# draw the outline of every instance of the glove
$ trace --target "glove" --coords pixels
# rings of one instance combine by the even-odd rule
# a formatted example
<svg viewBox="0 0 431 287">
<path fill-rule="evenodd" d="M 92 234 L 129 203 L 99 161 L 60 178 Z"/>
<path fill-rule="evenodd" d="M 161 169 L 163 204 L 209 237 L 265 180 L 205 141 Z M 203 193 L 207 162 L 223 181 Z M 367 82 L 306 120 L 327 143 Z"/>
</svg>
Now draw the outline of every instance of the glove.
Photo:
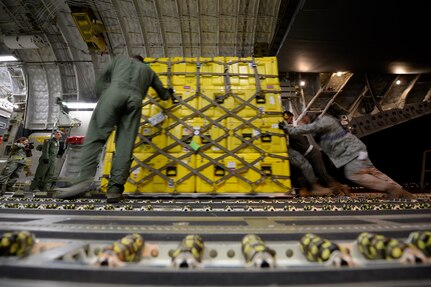
<svg viewBox="0 0 431 287">
<path fill-rule="evenodd" d="M 43 159 L 43 161 L 42 159 L 43 163 L 48 164 L 49 163 L 49 159 Z"/>
<path fill-rule="evenodd" d="M 280 121 L 278 124 L 278 128 L 283 130 L 286 131 L 287 131 L 287 125 L 284 121 Z"/>
<path fill-rule="evenodd" d="M 168 91 L 171 97 L 173 96 L 175 92 L 173 88 L 168 88 Z"/>
<path fill-rule="evenodd" d="M 178 100 L 174 97 L 175 93 L 174 89 L 172 88 L 168 88 L 168 91 L 170 95 L 170 97 L 172 101 L 173 104 L 178 103 Z"/>
</svg>

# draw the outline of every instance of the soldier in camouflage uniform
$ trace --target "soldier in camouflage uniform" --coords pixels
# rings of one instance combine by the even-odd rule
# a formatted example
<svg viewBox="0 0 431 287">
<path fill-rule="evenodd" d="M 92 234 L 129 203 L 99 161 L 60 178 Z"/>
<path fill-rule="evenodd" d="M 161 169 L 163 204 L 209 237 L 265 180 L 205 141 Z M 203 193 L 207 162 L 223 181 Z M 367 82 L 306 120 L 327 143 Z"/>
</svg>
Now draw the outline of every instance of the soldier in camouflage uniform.
<svg viewBox="0 0 431 287">
<path fill-rule="evenodd" d="M 13 144 L 11 148 L 9 157 L 5 166 L 2 171 L 0 175 L 0 194 L 4 194 L 4 191 L 11 192 L 14 185 L 19 177 L 20 174 L 23 170 L 26 164 L 26 157 L 31 156 L 31 152 L 28 138 L 24 137 L 21 137 Z"/>
<path fill-rule="evenodd" d="M 366 145 L 357 137 L 345 129 L 335 117 L 326 114 L 315 119 L 309 117 L 305 124 L 296 126 L 281 124 L 280 127 L 288 133 L 293 135 L 310 134 L 314 134 L 323 152 L 325 152 L 334 164 L 336 168 L 343 168 L 345 177 L 349 180 L 364 187 L 379 191 L 386 193 L 386 198 L 390 199 L 395 198 L 411 199 L 415 197 L 412 194 L 405 190 L 397 183 L 388 176 L 376 168 L 369 159 Z"/>
</svg>

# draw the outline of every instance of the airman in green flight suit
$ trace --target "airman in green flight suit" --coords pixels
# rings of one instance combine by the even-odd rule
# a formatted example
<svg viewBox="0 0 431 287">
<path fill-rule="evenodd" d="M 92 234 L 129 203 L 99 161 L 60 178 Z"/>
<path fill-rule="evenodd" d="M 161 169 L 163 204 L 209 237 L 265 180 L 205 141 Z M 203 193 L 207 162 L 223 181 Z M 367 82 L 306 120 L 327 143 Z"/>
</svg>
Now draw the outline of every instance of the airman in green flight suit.
<svg viewBox="0 0 431 287">
<path fill-rule="evenodd" d="M 53 187 L 54 183 L 54 174 L 56 167 L 56 160 L 59 150 L 59 142 L 63 134 L 63 132 L 59 130 L 55 130 L 51 138 L 45 141 L 42 148 L 42 155 L 40 156 L 38 166 L 36 170 L 35 175 L 31 184 L 30 189 L 34 191 L 40 190 L 43 191 L 49 191 Z"/>
<path fill-rule="evenodd" d="M 96 82 L 96 94 L 101 96 L 92 114 L 81 152 L 81 171 L 79 177 L 71 187 L 57 188 L 56 198 L 68 198 L 75 197 L 90 190 L 96 173 L 100 154 L 111 132 L 116 128 L 115 144 L 117 148 L 113 156 L 111 169 L 107 192 L 107 201 L 112 203 L 121 201 L 124 185 L 129 177 L 134 143 L 139 129 L 142 109 L 142 102 L 149 88 L 153 88 L 162 100 L 167 100 L 172 97 L 173 90 L 164 87 L 156 73 L 147 65 L 143 63 L 143 58 L 138 55 L 130 58 L 122 56 L 117 56 L 98 78 Z M 109 85 L 103 92 L 103 89 L 108 83 Z"/>
</svg>

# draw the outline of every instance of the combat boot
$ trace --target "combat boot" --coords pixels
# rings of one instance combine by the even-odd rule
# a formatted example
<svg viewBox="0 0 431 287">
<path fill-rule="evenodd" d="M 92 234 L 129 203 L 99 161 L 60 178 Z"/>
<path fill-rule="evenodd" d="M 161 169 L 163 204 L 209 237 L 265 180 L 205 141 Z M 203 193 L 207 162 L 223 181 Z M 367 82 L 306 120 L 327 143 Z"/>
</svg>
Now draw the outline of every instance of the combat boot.
<svg viewBox="0 0 431 287">
<path fill-rule="evenodd" d="M 332 196 L 334 195 L 331 189 L 329 188 L 324 187 L 319 184 L 316 183 L 312 185 L 310 193 L 311 193 L 311 196 Z"/>
<path fill-rule="evenodd" d="M 385 199 L 415 199 L 415 196 L 409 192 L 402 188 L 394 185 L 392 185 L 385 191 L 386 193 Z"/>
<path fill-rule="evenodd" d="M 299 190 L 299 193 L 298 193 L 300 197 L 307 197 L 311 196 L 311 192 L 306 189 L 305 187 L 301 187 Z"/>
<path fill-rule="evenodd" d="M 333 180 L 329 182 L 329 188 L 331 188 L 331 189 L 336 196 L 350 196 L 350 193 L 348 185 L 344 184 L 341 184 L 340 182 Z"/>
</svg>

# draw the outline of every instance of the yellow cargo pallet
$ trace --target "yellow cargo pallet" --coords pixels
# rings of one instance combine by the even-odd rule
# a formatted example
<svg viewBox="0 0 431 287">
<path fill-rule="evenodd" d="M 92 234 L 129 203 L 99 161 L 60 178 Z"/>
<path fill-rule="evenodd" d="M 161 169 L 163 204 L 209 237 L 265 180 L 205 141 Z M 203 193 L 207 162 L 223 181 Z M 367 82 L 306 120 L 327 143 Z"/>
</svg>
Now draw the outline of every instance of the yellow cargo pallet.
<svg viewBox="0 0 431 287">
<path fill-rule="evenodd" d="M 129 178 L 125 188 L 125 193 L 287 193 L 291 192 L 290 173 L 285 134 L 277 127 L 282 115 L 281 92 L 278 80 L 277 62 L 275 57 L 257 58 L 218 57 L 214 58 L 146 58 L 145 60 L 159 76 L 165 86 L 173 87 L 175 91 L 175 101 L 160 101 L 154 90 L 150 89 L 143 102 L 141 126 L 135 142 L 134 157 Z M 107 142 L 101 189 L 105 192 L 113 154 L 115 153 L 114 131 Z"/>
</svg>

